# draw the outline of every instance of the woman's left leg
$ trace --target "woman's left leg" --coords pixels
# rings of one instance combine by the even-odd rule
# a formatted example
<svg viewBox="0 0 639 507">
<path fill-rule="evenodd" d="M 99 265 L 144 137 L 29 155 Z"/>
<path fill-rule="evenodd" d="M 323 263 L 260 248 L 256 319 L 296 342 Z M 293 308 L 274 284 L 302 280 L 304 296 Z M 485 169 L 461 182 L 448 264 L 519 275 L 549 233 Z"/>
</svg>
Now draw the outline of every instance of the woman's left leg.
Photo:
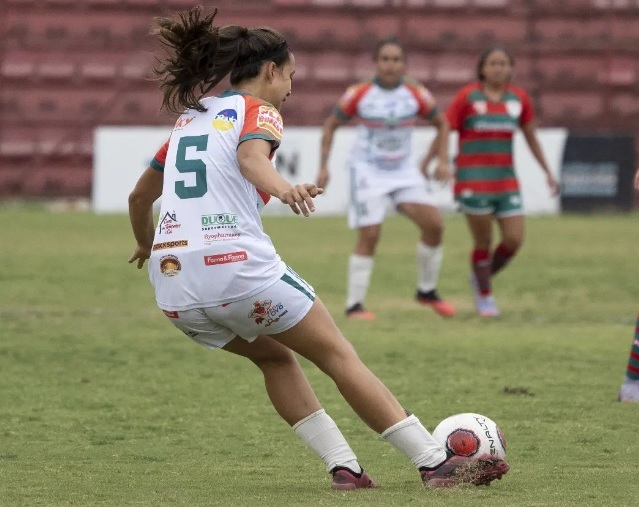
<svg viewBox="0 0 639 507">
<path fill-rule="evenodd" d="M 524 215 L 515 215 L 504 217 L 496 217 L 500 231 L 501 240 L 499 244 L 495 249 L 492 256 L 491 269 L 491 275 L 494 276 L 504 268 L 511 260 L 521 247 L 524 237 Z"/>
<path fill-rule="evenodd" d="M 420 239 L 418 243 L 416 252 L 418 277 L 416 300 L 422 304 L 429 306 L 440 315 L 447 317 L 454 317 L 456 310 L 452 304 L 441 299 L 436 290 L 443 258 L 443 248 L 442 243 L 444 226 L 441 214 L 436 206 L 418 203 L 400 203 L 397 207 L 399 211 L 406 215 L 409 219 L 415 223 L 420 230 Z"/>
</svg>

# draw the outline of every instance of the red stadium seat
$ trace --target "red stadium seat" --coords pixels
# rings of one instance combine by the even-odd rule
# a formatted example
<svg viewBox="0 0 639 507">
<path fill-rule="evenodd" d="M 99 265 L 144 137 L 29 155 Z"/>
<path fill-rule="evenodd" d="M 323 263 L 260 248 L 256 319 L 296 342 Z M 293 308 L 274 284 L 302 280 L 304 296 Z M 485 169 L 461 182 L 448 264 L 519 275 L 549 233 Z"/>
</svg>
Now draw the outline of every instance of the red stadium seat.
<svg viewBox="0 0 639 507">
<path fill-rule="evenodd" d="M 601 117 L 603 110 L 603 99 L 602 95 L 595 92 L 581 92 L 570 91 L 566 92 L 549 92 L 541 94 L 540 103 L 540 113 L 546 121 L 556 121 L 557 119 L 570 117 L 576 121 Z"/>
<path fill-rule="evenodd" d="M 384 7 L 388 5 L 388 0 L 350 0 L 350 5 L 354 7 L 369 8 L 377 8 Z"/>
<path fill-rule="evenodd" d="M 623 94 L 619 94 L 612 98 L 611 103 L 611 108 L 615 115 L 626 117 L 635 118 L 635 119 L 639 118 L 639 97 L 633 93 L 627 93 Z"/>
<path fill-rule="evenodd" d="M 37 53 L 32 51 L 24 50 L 8 50 L 5 54 L 4 58 L 0 66 L 0 74 L 4 80 L 14 80 L 24 82 L 35 79 L 37 62 Z"/>
<path fill-rule="evenodd" d="M 551 86 L 564 88 L 569 87 L 589 87 L 597 84 L 597 69 L 601 68 L 601 59 L 594 56 L 586 56 L 568 55 L 566 56 L 546 56 L 538 60 L 537 64 L 537 68 L 541 75 L 544 83 Z"/>
<path fill-rule="evenodd" d="M 354 55 L 352 60 L 353 70 L 353 79 L 356 81 L 361 81 L 370 80 L 374 76 L 375 72 L 374 63 L 372 59 L 372 54 L 369 52 L 362 52 Z"/>
<path fill-rule="evenodd" d="M 421 53 L 422 52 L 413 51 L 407 55 L 407 72 L 409 76 L 424 84 L 425 84 L 434 79 L 434 70 L 436 63 L 436 59 L 433 55 Z"/>
<path fill-rule="evenodd" d="M 82 55 L 73 52 L 63 51 L 42 53 L 40 56 L 40 61 L 37 68 L 37 77 L 43 80 L 70 81 L 76 75 L 80 60 Z"/>
<path fill-rule="evenodd" d="M 313 77 L 318 81 L 332 81 L 345 82 L 353 79 L 352 68 L 352 56 L 346 51 L 341 52 L 331 51 L 330 52 L 316 53 L 310 65 Z"/>
<path fill-rule="evenodd" d="M 5 158 L 18 158 L 31 157 L 37 153 L 37 143 L 34 134 L 34 129 L 26 127 L 13 126 L 9 129 L 2 130 L 2 136 L 0 139 L 0 157 Z"/>
<path fill-rule="evenodd" d="M 401 35 L 401 25 L 399 17 L 388 16 L 388 14 L 369 14 L 362 18 L 361 29 L 361 35 L 370 46 L 371 51 L 372 51 L 377 40 L 391 36 L 397 36 Z"/>
<path fill-rule="evenodd" d="M 475 80 L 475 67 L 477 58 L 474 56 L 452 55 L 441 55 L 437 57 L 432 57 L 435 61 L 433 75 L 435 82 L 434 88 L 436 89 L 440 84 L 445 86 L 450 85 L 456 85 L 461 86 Z"/>
<path fill-rule="evenodd" d="M 600 81 L 609 85 L 616 86 L 632 86 L 637 84 L 637 67 L 636 58 L 629 56 L 615 56 L 608 60 L 607 64 L 607 68 L 600 69 Z"/>
<path fill-rule="evenodd" d="M 509 0 L 473 0 L 473 6 L 479 9 L 502 9 L 508 7 L 509 3 Z"/>
</svg>

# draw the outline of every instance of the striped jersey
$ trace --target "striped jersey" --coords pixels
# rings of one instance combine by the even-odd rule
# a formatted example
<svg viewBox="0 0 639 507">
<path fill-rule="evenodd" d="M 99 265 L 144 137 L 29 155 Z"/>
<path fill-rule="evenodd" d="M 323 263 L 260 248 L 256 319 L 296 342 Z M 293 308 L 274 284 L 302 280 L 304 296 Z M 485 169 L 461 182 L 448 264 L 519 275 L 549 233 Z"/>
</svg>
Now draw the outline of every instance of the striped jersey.
<svg viewBox="0 0 639 507">
<path fill-rule="evenodd" d="M 513 135 L 517 129 L 533 120 L 534 114 L 530 99 L 524 90 L 509 85 L 499 101 L 495 102 L 488 99 L 481 89 L 481 83 L 473 83 L 459 91 L 448 108 L 446 114 L 452 129 L 459 131 L 459 145 L 456 159 L 455 196 L 468 197 L 475 195 L 491 195 L 518 192 L 519 187 L 513 165 Z"/>
<path fill-rule="evenodd" d="M 404 78 L 395 88 L 389 89 L 382 87 L 376 79 L 349 87 L 342 96 L 334 111 L 337 116 L 346 120 L 356 117 L 360 120 L 357 128 L 356 139 L 351 155 L 353 162 L 366 162 L 381 172 L 405 169 L 411 164 L 412 132 L 418 118 L 432 119 L 437 113 L 436 103 L 431 93 L 417 82 Z"/>
<path fill-rule="evenodd" d="M 242 142 L 253 139 L 264 139 L 272 144 L 271 159 L 282 138 L 283 126 L 281 116 L 275 107 L 251 95 L 229 91 L 215 97 L 200 100 L 207 111 L 186 110 L 177 121 L 169 140 L 155 155 L 150 167 L 164 172 L 161 208 L 149 263 L 150 277 L 160 309 L 172 311 L 219 305 L 252 296 L 280 278 L 285 273 L 285 266 L 277 254 L 270 239 L 263 230 L 259 211 L 269 197 L 244 178 L 239 169 L 236 150 Z"/>
</svg>

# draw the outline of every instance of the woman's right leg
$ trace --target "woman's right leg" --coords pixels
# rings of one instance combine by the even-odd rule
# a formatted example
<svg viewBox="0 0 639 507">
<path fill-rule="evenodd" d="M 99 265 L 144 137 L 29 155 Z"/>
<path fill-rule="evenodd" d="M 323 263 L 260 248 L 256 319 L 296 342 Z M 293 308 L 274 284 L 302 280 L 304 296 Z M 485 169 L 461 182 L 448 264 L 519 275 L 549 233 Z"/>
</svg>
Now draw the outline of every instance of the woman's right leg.
<svg viewBox="0 0 639 507">
<path fill-rule="evenodd" d="M 332 489 L 351 489 L 376 487 L 375 483 L 363 472 L 354 453 L 335 423 L 323 409 L 292 350 L 266 335 L 260 335 L 251 343 L 237 337 L 223 347 L 224 350 L 249 359 L 262 370 L 268 395 L 276 411 L 293 429 L 298 436 L 325 462 L 328 471 L 333 473 Z"/>
<path fill-rule="evenodd" d="M 346 314 L 349 317 L 364 320 L 373 320 L 375 317 L 374 313 L 364 310 L 364 302 L 369 287 L 373 269 L 375 252 L 381 233 L 381 224 L 358 227 L 358 236 L 356 245 L 354 251 L 349 258 L 348 267 Z"/>
</svg>

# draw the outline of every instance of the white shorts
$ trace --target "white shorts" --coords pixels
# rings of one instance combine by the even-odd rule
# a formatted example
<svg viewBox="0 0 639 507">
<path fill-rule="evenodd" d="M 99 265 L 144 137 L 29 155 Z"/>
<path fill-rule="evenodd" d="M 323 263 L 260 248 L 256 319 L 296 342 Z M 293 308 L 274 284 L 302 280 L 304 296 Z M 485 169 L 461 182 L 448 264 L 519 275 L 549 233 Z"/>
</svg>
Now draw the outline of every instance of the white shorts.
<svg viewBox="0 0 639 507">
<path fill-rule="evenodd" d="M 310 310 L 315 298 L 314 289 L 290 268 L 287 267 L 285 274 L 273 284 L 262 291 L 249 298 L 217 306 L 179 311 L 162 310 L 175 326 L 198 343 L 212 349 L 223 347 L 237 336 L 251 343 L 261 334 L 276 334 L 287 330 L 302 320 Z"/>
<path fill-rule="evenodd" d="M 350 228 L 357 229 L 362 227 L 381 224 L 385 217 L 391 204 L 396 209 L 399 205 L 404 203 L 421 204 L 431 206 L 436 206 L 436 201 L 428 189 L 426 179 L 420 176 L 414 179 L 413 184 L 392 188 L 385 192 L 357 191 L 351 191 L 351 197 L 348 216 L 348 224 Z"/>
</svg>

